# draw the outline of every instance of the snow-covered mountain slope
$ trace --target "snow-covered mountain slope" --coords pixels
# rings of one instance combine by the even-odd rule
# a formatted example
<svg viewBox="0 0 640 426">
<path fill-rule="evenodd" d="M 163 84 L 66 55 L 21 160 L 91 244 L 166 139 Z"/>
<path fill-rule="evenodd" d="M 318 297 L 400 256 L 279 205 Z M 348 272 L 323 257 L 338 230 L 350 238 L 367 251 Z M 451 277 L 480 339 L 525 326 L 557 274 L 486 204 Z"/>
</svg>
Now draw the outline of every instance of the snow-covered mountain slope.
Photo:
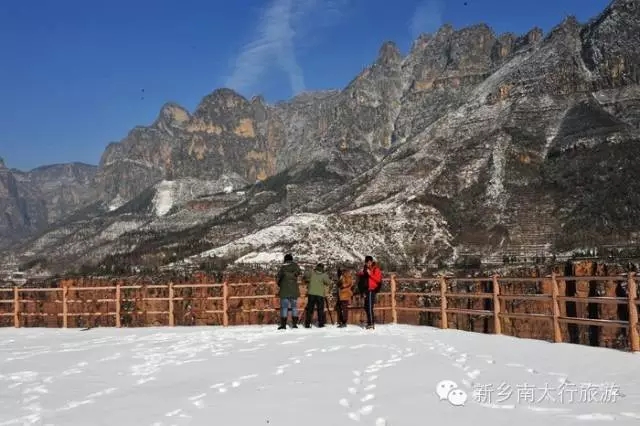
<svg viewBox="0 0 640 426">
<path fill-rule="evenodd" d="M 55 425 L 80 426 L 99 424 L 128 426 L 147 425 L 266 425 L 291 426 L 303 421 L 307 426 L 344 425 L 398 426 L 424 424 L 476 425 L 481 426 L 516 424 L 522 426 L 555 425 L 637 425 L 640 418 L 640 385 L 633 373 L 640 367 L 640 356 L 614 350 L 436 329 L 430 327 L 379 325 L 374 331 L 352 327 L 277 331 L 275 325 L 262 326 L 122 329 L 97 328 L 88 331 L 40 329 L 1 329 L 0 382 L 0 425 Z"/>
<path fill-rule="evenodd" d="M 219 179 L 214 181 L 189 178 L 185 178 L 168 181 L 164 180 L 154 186 L 155 192 L 152 202 L 154 215 L 158 217 L 162 217 L 166 215 L 173 209 L 178 209 L 184 206 L 188 202 L 204 196 L 223 192 L 227 194 L 240 190 L 246 187 L 248 183 L 238 175 L 233 174 L 231 175 L 224 175 Z"/>
<path fill-rule="evenodd" d="M 59 259 L 72 259 L 81 263 L 93 263 L 109 255 L 134 250 L 137 244 L 156 234 L 179 231 L 197 226 L 226 210 L 230 206 L 241 201 L 245 198 L 241 190 L 247 186 L 247 182 L 236 175 L 224 175 L 220 179 L 213 181 L 190 178 L 178 179 L 171 181 L 164 180 L 154 185 L 129 202 L 122 204 L 117 197 L 109 203 L 96 204 L 84 214 L 53 228 L 34 239 L 25 243 L 27 254 L 34 257 L 53 256 Z M 197 207 L 202 204 L 206 205 L 205 210 Z M 136 235 L 145 237 L 136 239 Z"/>
<path fill-rule="evenodd" d="M 237 239 L 229 243 L 204 252 L 193 258 L 200 258 L 210 256 L 235 258 L 238 263 L 267 263 L 266 261 L 281 262 L 284 253 L 293 253 L 297 259 L 306 262 L 360 262 L 368 253 L 387 253 L 385 259 L 395 262 L 420 263 L 428 259 L 451 260 L 453 253 L 451 242 L 452 238 L 447 229 L 447 224 L 443 217 L 433 208 L 411 203 L 381 203 L 362 208 L 329 215 L 307 213 L 295 214 L 281 222 Z"/>
</svg>

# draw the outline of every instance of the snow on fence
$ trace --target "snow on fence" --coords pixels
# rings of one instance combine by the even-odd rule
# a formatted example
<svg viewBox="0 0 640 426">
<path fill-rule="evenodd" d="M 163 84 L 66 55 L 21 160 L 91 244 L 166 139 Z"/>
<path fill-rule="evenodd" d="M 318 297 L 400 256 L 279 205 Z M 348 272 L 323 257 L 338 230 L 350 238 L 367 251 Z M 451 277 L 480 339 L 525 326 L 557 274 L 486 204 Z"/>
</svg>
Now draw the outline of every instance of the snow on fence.
<svg viewBox="0 0 640 426">
<path fill-rule="evenodd" d="M 638 333 L 638 304 L 636 276 L 634 272 L 617 276 L 584 276 L 568 277 L 553 275 L 537 278 L 509 278 L 496 276 L 479 278 L 442 277 L 425 279 L 392 276 L 385 281 L 376 306 L 377 322 L 385 322 L 427 325 L 490 333 L 542 339 L 557 342 L 580 343 L 640 351 L 640 339 Z M 279 315 L 279 304 L 274 281 L 237 283 L 226 282 L 220 283 L 131 285 L 121 284 L 105 286 L 72 286 L 64 283 L 60 288 L 0 288 L 0 326 L 20 326 L 79 327 L 112 326 L 116 327 L 207 324 L 224 326 L 257 323 L 274 323 Z M 351 305 L 350 323 L 362 322 L 361 298 L 355 295 Z M 300 310 L 303 316 L 305 287 L 301 286 Z M 588 326 L 588 332 L 581 331 L 579 326 Z"/>
</svg>

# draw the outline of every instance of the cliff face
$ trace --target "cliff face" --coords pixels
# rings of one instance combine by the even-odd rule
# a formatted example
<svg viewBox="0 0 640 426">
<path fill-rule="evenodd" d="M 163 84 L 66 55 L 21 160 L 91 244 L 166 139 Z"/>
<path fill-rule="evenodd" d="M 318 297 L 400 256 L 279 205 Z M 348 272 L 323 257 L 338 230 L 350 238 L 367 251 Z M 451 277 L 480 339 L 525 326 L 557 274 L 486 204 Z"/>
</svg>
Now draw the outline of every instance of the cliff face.
<svg viewBox="0 0 640 426">
<path fill-rule="evenodd" d="M 91 186 L 96 167 L 78 163 L 55 165 L 42 167 L 26 172 L 8 169 L 0 158 L 0 211 L 3 215 L 0 219 L 0 247 L 6 247 L 43 229 L 71 213 L 93 197 L 95 193 Z"/>
<path fill-rule="evenodd" d="M 87 203 L 71 217 L 60 213 L 65 222 L 14 248 L 15 252 L 50 255 L 64 264 L 95 262 L 115 253 L 132 263 L 176 260 L 203 252 L 247 260 L 278 258 L 286 250 L 294 250 L 303 258 L 359 259 L 366 251 L 401 263 L 449 261 L 466 252 L 478 253 L 488 260 L 501 260 L 504 254 L 531 255 L 575 249 L 587 245 L 627 243 L 636 239 L 640 228 L 640 204 L 634 195 L 640 175 L 633 161 L 640 125 L 640 10 L 636 1 L 617 0 L 587 25 L 569 17 L 546 35 L 536 28 L 523 35 L 495 34 L 486 24 L 457 30 L 446 25 L 434 34 L 420 36 L 405 57 L 391 41 L 382 45 L 374 62 L 342 90 L 302 94 L 286 102 L 268 106 L 262 98 L 246 99 L 229 89 L 219 89 L 204 98 L 193 114 L 174 104 L 165 104 L 154 124 L 133 129 L 122 141 L 109 145 L 103 155 Z"/>
</svg>

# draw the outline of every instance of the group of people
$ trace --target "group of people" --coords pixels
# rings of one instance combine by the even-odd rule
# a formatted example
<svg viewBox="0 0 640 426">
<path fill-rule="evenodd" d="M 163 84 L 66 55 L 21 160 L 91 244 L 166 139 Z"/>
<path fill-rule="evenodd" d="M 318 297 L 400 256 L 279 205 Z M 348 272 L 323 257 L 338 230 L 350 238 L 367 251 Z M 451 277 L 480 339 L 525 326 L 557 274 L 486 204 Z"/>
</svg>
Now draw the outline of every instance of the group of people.
<svg viewBox="0 0 640 426">
<path fill-rule="evenodd" d="M 280 308 L 280 319 L 279 330 L 286 329 L 289 311 L 291 311 L 291 328 L 297 328 L 299 320 L 297 304 L 300 293 L 298 281 L 301 276 L 302 281 L 307 287 L 307 303 L 305 311 L 304 328 L 310 328 L 314 312 L 317 312 L 318 327 L 322 328 L 326 325 L 325 310 L 325 302 L 328 306 L 327 291 L 332 282 L 322 263 L 317 264 L 314 268 L 303 273 L 299 265 L 295 262 L 291 253 L 284 256 L 284 263 L 278 271 L 276 282 L 279 288 Z M 382 284 L 382 271 L 371 256 L 366 256 L 362 270 L 357 272 L 357 292 L 364 295 L 364 308 L 367 319 L 367 329 L 373 329 L 375 325 L 374 309 L 376 296 Z M 336 310 L 338 314 L 338 327 L 342 328 L 347 326 L 349 306 L 354 294 L 354 281 L 350 272 L 338 270 Z"/>
</svg>

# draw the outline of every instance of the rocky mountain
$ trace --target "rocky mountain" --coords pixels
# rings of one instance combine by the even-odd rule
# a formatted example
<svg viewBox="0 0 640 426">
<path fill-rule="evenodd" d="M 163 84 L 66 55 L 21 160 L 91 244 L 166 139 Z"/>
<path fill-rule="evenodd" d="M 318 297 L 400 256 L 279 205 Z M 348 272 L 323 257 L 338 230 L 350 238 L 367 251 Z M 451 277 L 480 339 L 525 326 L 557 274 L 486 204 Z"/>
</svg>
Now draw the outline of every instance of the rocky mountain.
<svg viewBox="0 0 640 426">
<path fill-rule="evenodd" d="M 98 264 L 155 266 L 182 260 L 199 261 L 203 254 L 254 262 L 273 259 L 292 249 L 302 259 L 351 260 L 370 252 L 392 263 L 450 262 L 469 252 L 491 261 L 507 253 L 530 256 L 562 252 L 586 246 L 634 244 L 640 231 L 639 169 L 634 160 L 640 137 L 640 5 L 637 0 L 615 0 L 598 16 L 584 25 L 569 17 L 547 34 L 536 28 L 523 35 L 496 34 L 484 23 L 459 30 L 445 24 L 437 33 L 419 37 L 405 57 L 391 41 L 382 46 L 375 61 L 342 90 L 302 94 L 288 101 L 269 106 L 260 96 L 249 100 L 226 88 L 206 96 L 192 114 L 176 104 L 165 104 L 153 125 L 133 129 L 122 141 L 108 145 L 95 176 L 93 200 L 57 225 L 11 249 L 25 258 L 48 257 L 60 265 Z"/>
<path fill-rule="evenodd" d="M 0 247 L 6 247 L 18 241 L 45 229 L 50 225 L 72 213 L 81 206 L 95 197 L 95 192 L 93 188 L 93 179 L 97 170 L 96 166 L 79 163 L 51 165 L 37 168 L 27 172 L 7 168 L 0 157 L 0 211 L 3 215 L 0 219 Z"/>
</svg>

